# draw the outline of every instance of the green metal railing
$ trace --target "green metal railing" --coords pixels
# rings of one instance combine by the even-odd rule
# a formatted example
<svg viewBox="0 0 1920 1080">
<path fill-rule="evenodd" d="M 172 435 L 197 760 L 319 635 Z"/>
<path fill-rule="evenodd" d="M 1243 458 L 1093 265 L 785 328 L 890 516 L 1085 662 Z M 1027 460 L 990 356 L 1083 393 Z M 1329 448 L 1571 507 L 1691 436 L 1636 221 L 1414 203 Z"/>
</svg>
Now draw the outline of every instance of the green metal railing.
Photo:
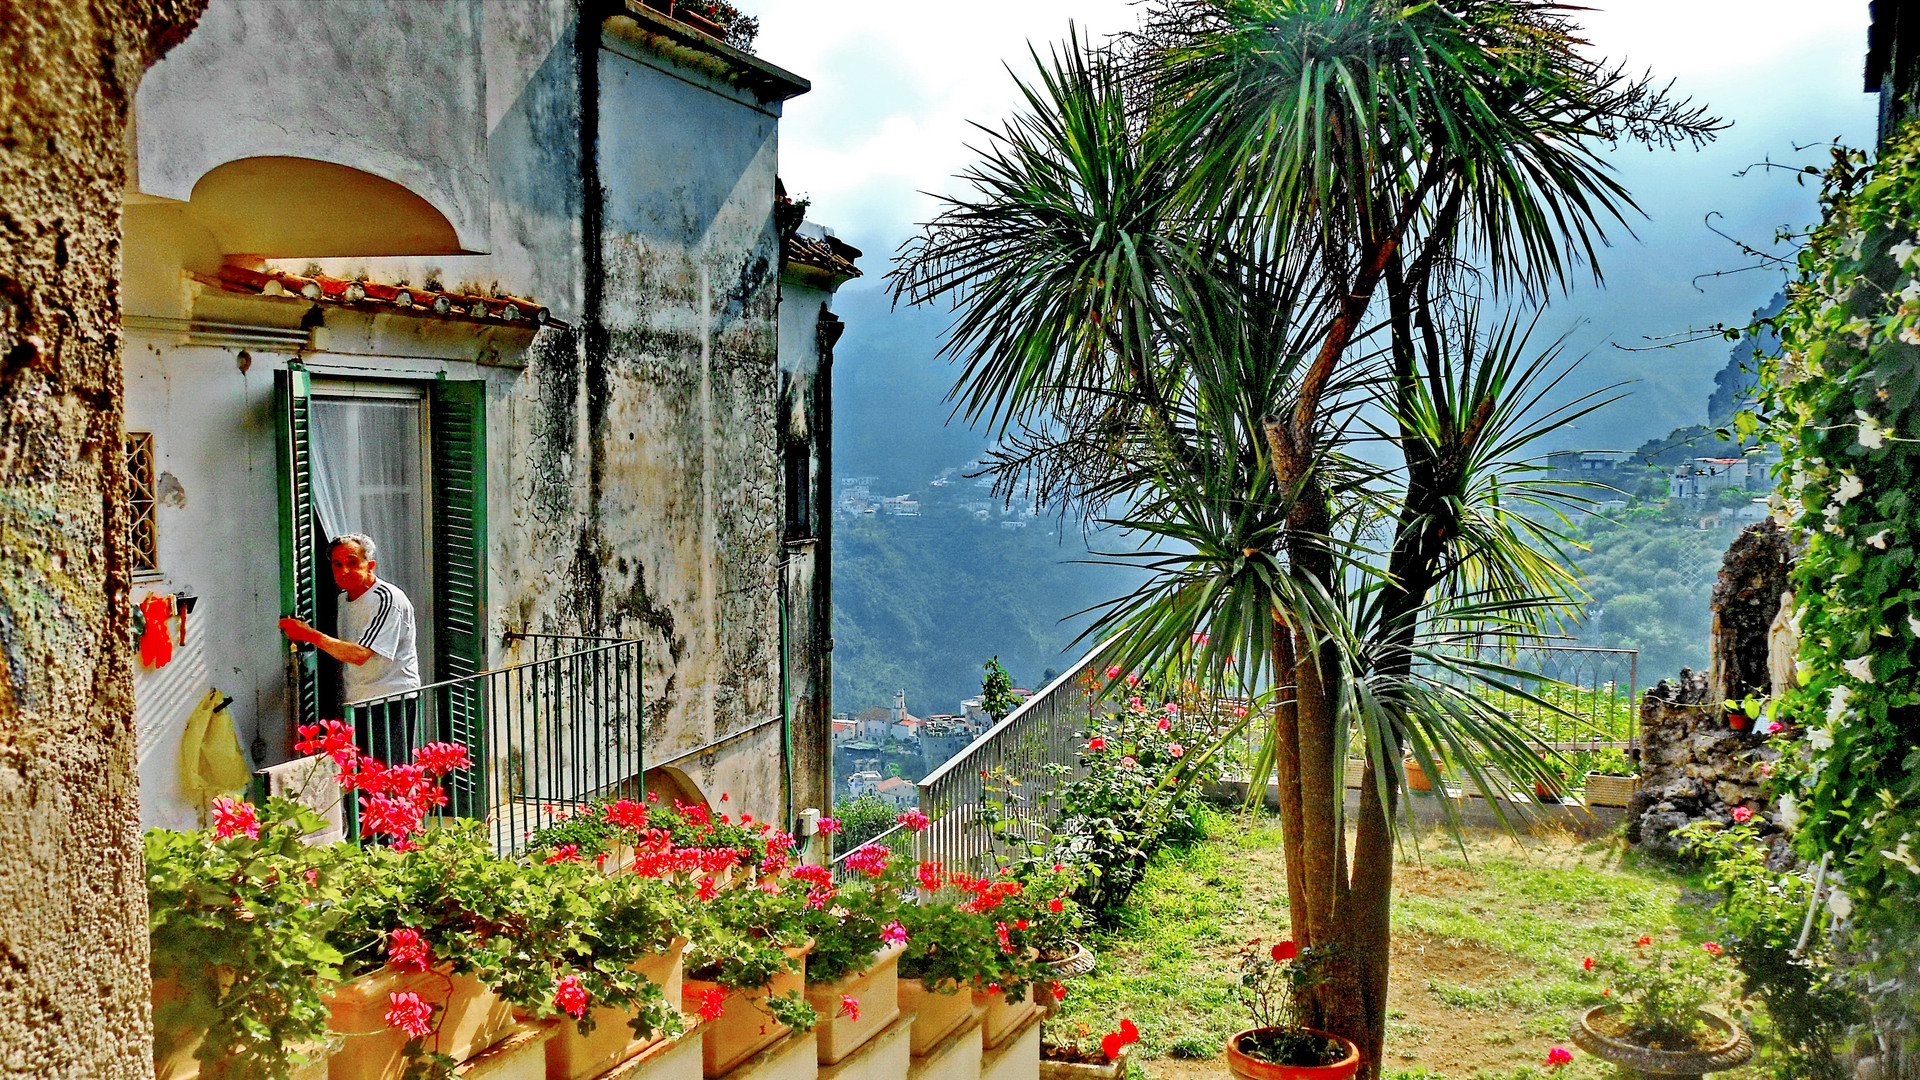
<svg viewBox="0 0 1920 1080">
<path fill-rule="evenodd" d="M 523 848 L 529 834 L 542 823 L 543 807 L 573 806 L 604 795 L 639 792 L 645 771 L 642 649 L 639 641 L 515 633 L 508 642 L 531 641 L 531 660 L 429 685 L 405 693 L 353 703 L 345 709 L 363 750 L 385 761 L 410 760 L 413 750 L 431 741 L 451 742 L 467 746 L 473 768 L 450 775 L 443 784 L 449 799 L 439 816 L 485 819 L 497 850 L 503 854 Z"/>
</svg>

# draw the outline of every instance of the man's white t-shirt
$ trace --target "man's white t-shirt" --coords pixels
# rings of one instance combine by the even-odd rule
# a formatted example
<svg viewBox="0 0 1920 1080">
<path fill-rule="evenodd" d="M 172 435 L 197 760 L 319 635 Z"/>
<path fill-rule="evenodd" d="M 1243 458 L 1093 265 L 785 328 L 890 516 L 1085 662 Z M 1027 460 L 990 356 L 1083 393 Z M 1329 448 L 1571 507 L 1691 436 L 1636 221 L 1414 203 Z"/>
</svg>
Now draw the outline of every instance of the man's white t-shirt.
<svg viewBox="0 0 1920 1080">
<path fill-rule="evenodd" d="M 418 668 L 414 609 L 405 594 L 390 582 L 379 580 L 357 599 L 349 599 L 344 592 L 340 594 L 340 637 L 369 649 L 375 654 L 361 664 L 342 663 L 345 699 L 349 703 L 415 690 L 421 686 Z"/>
</svg>

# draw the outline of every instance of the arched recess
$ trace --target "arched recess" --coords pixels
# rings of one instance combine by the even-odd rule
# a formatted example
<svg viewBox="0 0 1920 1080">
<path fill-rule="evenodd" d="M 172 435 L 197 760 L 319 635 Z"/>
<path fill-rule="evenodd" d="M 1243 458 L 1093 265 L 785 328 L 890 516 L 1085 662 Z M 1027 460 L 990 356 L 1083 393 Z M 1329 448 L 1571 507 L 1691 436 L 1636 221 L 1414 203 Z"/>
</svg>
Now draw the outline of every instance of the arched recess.
<svg viewBox="0 0 1920 1080">
<path fill-rule="evenodd" d="M 211 169 L 194 183 L 189 203 L 193 217 L 211 233 L 223 254 L 270 258 L 311 258 L 470 254 L 449 219 L 424 198 L 400 184 L 368 172 L 332 162 L 297 157 L 265 156 L 236 159 Z"/>
<path fill-rule="evenodd" d="M 708 805 L 707 798 L 697 782 L 687 773 L 675 766 L 664 766 L 647 770 L 644 776 L 645 791 L 649 795 L 657 795 L 660 803 L 671 803 L 674 799 L 690 805 Z"/>
</svg>

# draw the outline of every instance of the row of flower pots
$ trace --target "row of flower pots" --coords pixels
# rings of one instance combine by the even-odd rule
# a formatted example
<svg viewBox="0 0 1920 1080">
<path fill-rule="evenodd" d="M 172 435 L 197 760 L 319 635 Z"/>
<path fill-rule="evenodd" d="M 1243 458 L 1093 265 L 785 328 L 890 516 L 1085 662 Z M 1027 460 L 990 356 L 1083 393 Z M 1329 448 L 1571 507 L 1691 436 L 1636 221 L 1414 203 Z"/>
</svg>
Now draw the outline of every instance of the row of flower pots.
<svg viewBox="0 0 1920 1080">
<path fill-rule="evenodd" d="M 980 879 L 868 846 L 848 857 L 843 881 L 821 866 L 796 863 L 793 838 L 763 823 L 708 807 L 618 799 L 551 813 L 520 855 L 497 855 L 478 821 L 425 824 L 443 774 L 465 766 L 457 748 L 429 747 L 409 766 L 388 766 L 359 756 L 343 727 L 303 729 L 303 746 L 340 762 L 342 788 L 359 800 L 365 844 L 305 845 L 318 823 L 312 812 L 278 799 L 261 806 L 220 799 L 208 830 L 148 834 L 148 875 L 155 983 L 156 1075 L 162 1080 L 238 1080 L 324 1059 L 330 1080 L 395 1080 L 420 1067 L 437 1076 L 532 1024 L 542 1033 L 548 1080 L 592 1080 L 697 1026 L 705 1076 L 722 1075 L 791 1032 L 814 1029 L 821 1062 L 838 1062 L 899 1017 L 902 980 L 926 1000 L 967 1002 L 976 988 L 988 999 L 989 1032 L 1004 1026 L 1008 1008 L 1032 1009 L 1035 985 L 1048 982 L 1040 950 L 1056 951 L 1074 914 L 1064 867 Z M 909 810 L 901 824 L 922 830 L 927 819 Z"/>
</svg>

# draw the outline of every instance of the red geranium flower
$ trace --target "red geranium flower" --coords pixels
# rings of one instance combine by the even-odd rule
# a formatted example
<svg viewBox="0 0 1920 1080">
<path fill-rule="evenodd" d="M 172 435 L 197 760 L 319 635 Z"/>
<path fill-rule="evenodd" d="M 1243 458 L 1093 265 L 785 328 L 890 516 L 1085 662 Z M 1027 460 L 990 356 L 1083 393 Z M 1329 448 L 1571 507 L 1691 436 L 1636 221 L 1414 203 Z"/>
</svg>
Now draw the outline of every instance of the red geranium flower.
<svg viewBox="0 0 1920 1080">
<path fill-rule="evenodd" d="M 555 993 L 554 1002 L 557 1007 L 576 1019 L 583 1015 L 588 1001 L 588 994 L 581 985 L 577 975 L 567 975 L 559 980 Z"/>
<path fill-rule="evenodd" d="M 1584 958 L 1582 964 L 1583 970 L 1591 971 L 1596 965 L 1595 960 L 1590 956 Z"/>
<path fill-rule="evenodd" d="M 703 1021 L 712 1021 L 723 1015 L 727 991 L 722 988 L 713 988 L 702 992 L 698 1014 Z"/>
<path fill-rule="evenodd" d="M 1294 959 L 1298 954 L 1297 945 L 1291 940 L 1285 940 L 1276 944 L 1271 951 L 1272 959 L 1276 962 L 1284 962 Z"/>
<path fill-rule="evenodd" d="M 430 962 L 430 950 L 417 930 L 403 928 L 392 931 L 389 936 L 389 964 L 397 970 L 418 972 L 427 970 Z"/>
</svg>

